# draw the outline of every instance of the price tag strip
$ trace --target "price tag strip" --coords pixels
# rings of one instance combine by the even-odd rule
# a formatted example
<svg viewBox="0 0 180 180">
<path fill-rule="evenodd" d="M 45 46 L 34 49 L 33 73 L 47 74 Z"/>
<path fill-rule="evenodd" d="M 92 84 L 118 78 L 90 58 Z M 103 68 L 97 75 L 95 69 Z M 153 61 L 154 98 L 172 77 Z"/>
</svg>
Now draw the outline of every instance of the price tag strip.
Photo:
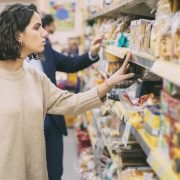
<svg viewBox="0 0 180 180">
<path fill-rule="evenodd" d="M 164 158 L 162 152 L 161 154 L 157 151 L 159 150 L 153 150 L 155 151 L 151 151 L 147 159 L 147 161 L 156 173 L 160 179 L 165 180 L 171 180 L 169 179 L 175 180 L 179 180 L 180 178 L 174 171 L 170 165 L 170 163 L 165 157 Z"/>
<path fill-rule="evenodd" d="M 126 124 L 126 125 L 122 138 L 122 143 L 123 143 L 126 148 L 127 146 L 130 135 L 131 132 L 131 128 L 132 124 L 128 121 Z"/>
</svg>

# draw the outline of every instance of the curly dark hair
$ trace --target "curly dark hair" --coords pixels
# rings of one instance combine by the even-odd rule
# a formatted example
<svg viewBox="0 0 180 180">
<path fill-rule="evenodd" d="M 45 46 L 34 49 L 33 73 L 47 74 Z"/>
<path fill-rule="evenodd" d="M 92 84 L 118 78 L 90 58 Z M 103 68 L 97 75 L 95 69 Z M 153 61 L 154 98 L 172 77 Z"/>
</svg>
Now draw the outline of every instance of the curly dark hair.
<svg viewBox="0 0 180 180">
<path fill-rule="evenodd" d="M 1 12 L 0 17 L 0 60 L 7 60 L 9 59 L 14 60 L 18 58 L 20 58 L 20 53 L 21 45 L 18 41 L 17 39 L 19 32 L 24 32 L 25 29 L 28 25 L 29 24 L 32 17 L 35 12 L 38 12 L 36 7 L 34 4 L 26 5 L 17 3 L 15 4 L 6 6 L 4 10 Z M 29 55 L 30 59 L 34 58 L 35 59 L 39 58 L 37 54 L 33 54 Z"/>
</svg>

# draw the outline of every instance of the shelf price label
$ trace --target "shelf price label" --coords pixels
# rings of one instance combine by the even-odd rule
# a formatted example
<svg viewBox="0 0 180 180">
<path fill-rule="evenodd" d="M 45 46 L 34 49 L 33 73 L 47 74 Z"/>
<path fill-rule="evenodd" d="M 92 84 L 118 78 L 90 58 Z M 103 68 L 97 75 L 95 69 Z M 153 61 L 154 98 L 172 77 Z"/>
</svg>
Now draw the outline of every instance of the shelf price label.
<svg viewBox="0 0 180 180">
<path fill-rule="evenodd" d="M 122 111 L 120 111 L 116 108 L 114 108 L 114 111 L 121 121 L 123 119 L 124 115 Z"/>
<path fill-rule="evenodd" d="M 122 138 L 122 142 L 124 145 L 126 147 L 129 139 L 131 130 L 131 126 L 132 126 L 130 122 L 127 122 L 126 125 Z"/>
<path fill-rule="evenodd" d="M 160 179 L 167 180 L 171 179 L 176 180 L 178 180 L 178 176 L 177 178 L 172 172 L 172 169 L 171 168 L 168 164 L 166 160 L 165 162 L 161 157 L 161 155 L 160 155 L 156 152 L 151 152 L 147 159 L 147 161 L 156 173 Z"/>
<path fill-rule="evenodd" d="M 160 165 L 157 160 L 155 156 L 154 156 L 152 152 L 151 152 L 148 157 L 147 160 L 147 161 L 155 171 L 156 172 L 157 172 Z"/>
</svg>

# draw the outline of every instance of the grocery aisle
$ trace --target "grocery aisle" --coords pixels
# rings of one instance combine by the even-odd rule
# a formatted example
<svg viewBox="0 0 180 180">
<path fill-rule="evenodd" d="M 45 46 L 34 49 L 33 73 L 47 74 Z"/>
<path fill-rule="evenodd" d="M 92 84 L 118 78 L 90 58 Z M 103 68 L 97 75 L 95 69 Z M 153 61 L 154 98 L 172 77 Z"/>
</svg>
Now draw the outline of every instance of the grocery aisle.
<svg viewBox="0 0 180 180">
<path fill-rule="evenodd" d="M 77 143 L 75 134 L 75 130 L 73 129 L 68 129 L 68 136 L 66 137 L 64 137 L 64 171 L 62 180 L 79 180 L 79 177 L 78 172 L 79 174 L 78 165 L 77 148 Z"/>
<path fill-rule="evenodd" d="M 33 0 L 38 6 L 39 14 L 50 13 L 57 24 L 57 29 L 53 36 L 55 26 L 53 21 L 52 28 L 45 28 L 50 35 L 48 38 L 54 49 L 65 55 L 76 58 L 77 55 L 87 51 L 88 53 L 82 57 L 94 64 L 81 72 L 65 74 L 64 72 L 74 72 L 75 65 L 79 70 L 82 64 L 87 64 L 81 61 L 72 64 L 70 59 L 59 54 L 59 58 L 53 56 L 45 51 L 46 67 L 40 61 L 30 63 L 38 69 L 45 72 L 54 84 L 56 75 L 56 85 L 60 88 L 76 92 L 83 92 L 101 84 L 108 90 L 106 102 L 101 106 L 81 114 L 74 120 L 71 116 L 66 119 L 67 127 L 76 127 L 76 129 L 68 129 L 68 136 L 64 138 L 63 172 L 62 180 L 102 180 L 106 179 L 111 180 L 143 179 L 147 180 L 180 180 L 180 77 L 180 32 L 180 0 L 105 0 L 86 0 L 74 1 L 70 0 L 64 1 L 50 0 Z M 11 121 L 15 114 L 21 114 L 16 119 L 17 123 L 11 123 L 9 134 L 0 132 L 11 138 L 13 144 L 13 138 L 17 138 L 21 146 L 29 149 L 31 144 L 21 141 L 21 137 L 13 133 L 13 129 L 17 126 L 24 114 L 30 119 L 38 113 L 37 118 L 40 118 L 39 113 L 29 107 L 36 103 L 36 98 L 25 98 L 32 94 L 28 84 L 33 84 L 36 90 L 36 83 L 24 82 L 28 69 L 24 68 L 22 78 L 13 78 L 19 76 L 20 68 L 18 64 L 7 61 L 11 55 L 12 60 L 19 60 L 33 52 L 39 52 L 38 47 L 32 47 L 25 42 L 29 37 L 29 42 L 38 36 L 30 31 L 24 39 L 24 28 L 17 40 L 16 31 L 0 31 L 0 37 L 14 37 L 16 47 L 18 44 L 20 54 L 15 55 L 10 47 L 12 43 L 5 39 L 0 41 L 0 46 L 6 49 L 0 48 L 0 80 L 1 84 L 0 97 L 0 117 L 7 114 L 6 121 Z M 14 178 L 14 172 L 19 172 L 19 179 L 29 179 L 29 174 L 20 169 L 23 165 L 15 166 L 12 158 L 12 168 L 9 172 L 10 160 L 5 163 L 4 158 L 9 159 L 6 150 L 10 144 L 3 143 L 2 151 L 5 155 L 0 161 L 0 180 L 7 176 L 8 180 Z M 10 21 L 6 23 L 8 15 L 14 20 L 13 13 L 17 19 L 15 23 L 20 30 L 22 28 L 20 15 L 24 12 L 24 7 L 10 9 L 2 14 L 1 9 L 7 4 L 16 0 L 0 0 L 0 29 L 6 29 L 14 23 Z M 134 73 L 134 77 L 120 82 L 111 89 L 109 85 L 114 84 L 113 77 L 120 68 L 120 80 L 124 79 L 124 73 Z M 8 107 L 18 107 L 15 99 L 22 99 L 24 103 L 24 113 L 21 106 L 12 110 L 9 116 L 3 106 L 7 102 Z M 27 159 L 34 169 L 41 167 L 41 159 L 37 158 L 34 164 L 34 157 Z M 96 62 L 97 56 L 93 52 L 94 41 L 100 45 L 99 58 Z M 34 154 L 27 154 L 24 149 L 12 149 L 17 154 L 24 154 L 23 158 L 30 157 Z M 43 122 L 42 121 L 32 121 L 30 125 L 25 123 L 24 127 L 35 127 L 34 132 L 39 132 L 37 122 Z M 59 120 L 57 125 L 63 132 L 67 131 L 63 121 Z M 47 92 L 42 82 L 42 88 L 34 95 L 38 95 L 40 91 Z M 95 40 L 98 35 L 103 34 L 103 41 Z M 18 83 L 26 91 L 16 92 L 19 88 Z M 8 92 L 14 102 L 4 96 Z M 7 87 L 11 87 L 9 80 L 13 80 L 12 88 L 7 91 Z M 4 123 L 0 121 L 0 128 L 5 130 Z M 125 69 L 124 61 L 128 63 L 129 71 Z M 33 138 L 30 128 L 26 134 Z M 33 177 L 42 175 L 33 171 Z M 39 32 L 40 28 L 35 25 L 33 29 Z M 31 146 L 35 156 L 37 148 Z M 35 97 L 44 97 L 45 103 L 47 98 L 41 94 Z M 0 135 L 1 142 L 7 139 Z M 32 73 L 33 77 L 28 80 L 37 80 Z M 93 94 L 88 102 L 93 101 Z M 37 147 L 42 148 L 40 141 Z M 64 71 L 56 73 L 56 69 Z M 100 87 L 97 94 L 101 95 Z M 30 0 L 20 0 L 26 3 Z M 60 148 L 55 157 L 60 153 Z M 50 155 L 52 162 L 55 160 Z M 11 49 L 8 52 L 6 46 Z M 12 95 L 11 89 L 15 90 Z M 31 18 L 36 18 L 37 14 Z M 33 111 L 31 115 L 29 109 Z M 129 52 L 132 56 L 128 56 Z M 52 104 L 52 112 L 54 107 Z M 39 140 L 34 136 L 35 140 Z"/>
</svg>

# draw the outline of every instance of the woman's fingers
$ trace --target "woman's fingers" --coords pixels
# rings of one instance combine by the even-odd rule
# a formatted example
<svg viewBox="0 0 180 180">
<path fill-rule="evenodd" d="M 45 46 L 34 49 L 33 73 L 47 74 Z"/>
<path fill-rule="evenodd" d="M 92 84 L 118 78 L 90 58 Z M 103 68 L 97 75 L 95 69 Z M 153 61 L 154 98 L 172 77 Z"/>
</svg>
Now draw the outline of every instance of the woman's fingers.
<svg viewBox="0 0 180 180">
<path fill-rule="evenodd" d="M 130 66 L 130 65 L 129 63 L 126 67 L 125 71 L 123 72 L 126 73 L 127 73 L 128 70 Z"/>
<path fill-rule="evenodd" d="M 126 57 L 123 63 L 122 68 L 126 69 L 127 64 L 128 66 L 129 61 L 131 58 L 131 53 L 129 52 Z"/>
<path fill-rule="evenodd" d="M 129 74 L 121 75 L 121 81 L 125 81 L 124 80 L 132 78 L 134 75 L 134 73 L 127 73 Z"/>
<path fill-rule="evenodd" d="M 95 44 L 101 42 L 104 37 L 103 35 L 99 35 L 95 37 L 92 43 Z"/>
</svg>

